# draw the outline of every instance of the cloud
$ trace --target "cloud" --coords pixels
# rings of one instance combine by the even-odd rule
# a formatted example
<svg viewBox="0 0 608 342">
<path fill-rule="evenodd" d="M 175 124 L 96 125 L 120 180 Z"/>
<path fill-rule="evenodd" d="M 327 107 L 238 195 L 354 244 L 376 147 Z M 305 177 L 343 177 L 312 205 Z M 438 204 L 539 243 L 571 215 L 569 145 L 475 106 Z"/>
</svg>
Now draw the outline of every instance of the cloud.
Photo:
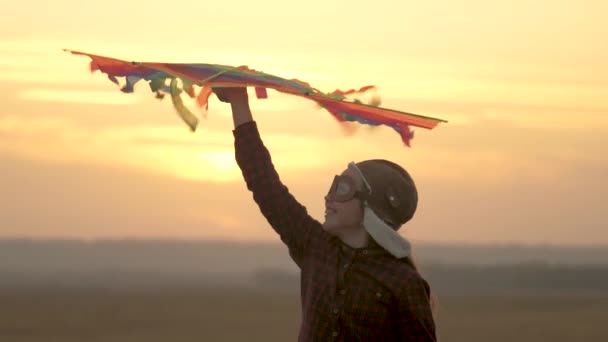
<svg viewBox="0 0 608 342">
<path fill-rule="evenodd" d="M 33 88 L 19 91 L 18 98 L 25 101 L 58 102 L 88 104 L 116 104 L 120 105 L 129 104 L 135 104 L 139 103 L 139 98 L 138 94 L 125 94 L 118 91 L 101 91 L 79 90 L 45 89 L 44 88 Z"/>
<path fill-rule="evenodd" d="M 608 127 L 608 99 L 602 99 L 596 102 L 571 104 L 549 103 L 543 104 L 511 103 L 504 101 L 477 101 L 473 99 L 451 100 L 438 99 L 434 100 L 415 99 L 407 100 L 389 97 L 386 101 L 389 106 L 444 119 L 449 123 L 440 125 L 439 129 L 443 130 L 443 128 L 461 130 L 460 126 L 475 127 L 479 130 L 493 129 L 501 125 L 506 128 L 517 129 L 535 129 L 540 133 L 563 131 L 591 132 L 606 131 Z"/>
<path fill-rule="evenodd" d="M 0 117 L 0 149 L 6 153 L 36 160 L 83 163 L 97 165 L 112 165 L 132 168 L 155 174 L 166 174 L 185 179 L 218 182 L 228 182 L 242 178 L 234 160 L 233 139 L 230 130 L 218 131 L 202 127 L 194 134 L 189 133 L 182 125 L 152 125 L 148 124 L 101 127 L 96 128 L 83 126 L 64 118 L 52 116 L 41 118 L 29 118 L 15 115 Z M 322 154 L 323 142 L 313 138 L 269 134 L 265 139 L 270 146 L 281 146 L 274 151 L 274 159 L 286 170 L 298 169 L 305 170 L 321 167 L 332 158 L 331 154 Z"/>
<path fill-rule="evenodd" d="M 403 94 L 412 100 L 459 101 L 472 101 L 481 104 L 507 103 L 511 105 L 538 105 L 543 106 L 550 105 L 554 106 L 575 107 L 581 104 L 604 110 L 608 109 L 608 105 L 605 94 L 608 93 L 608 86 L 586 86 L 548 83 L 544 84 L 533 84 L 525 82 L 487 81 L 469 78 L 454 78 L 443 76 L 433 76 L 407 83 L 401 83 L 400 88 Z M 398 89 L 395 82 L 392 89 Z M 396 95 L 388 93 L 392 96 Z"/>
<path fill-rule="evenodd" d="M 9 199 L 0 206 L 1 236 L 101 238 L 131 237 L 138 238 L 197 238 L 278 241 L 278 237 L 263 218 L 241 179 L 230 182 L 191 181 L 108 165 L 85 165 L 77 163 L 30 161 L 3 155 L 0 160 L 3 167 L 0 187 Z M 491 186 L 471 186 L 476 180 L 444 181 L 422 177 L 417 179 L 421 203 L 415 219 L 401 232 L 414 240 L 470 243 L 497 242 L 584 244 L 608 242 L 603 196 L 608 186 L 602 177 L 606 171 L 586 163 L 577 163 L 568 169 L 566 175 L 557 181 L 532 179 L 515 171 L 501 182 Z M 279 173 L 296 198 L 308 208 L 313 217 L 322 218 L 322 197 L 331 179 L 326 172 L 313 172 L 297 177 L 278 166 Z"/>
<path fill-rule="evenodd" d="M 503 182 L 515 172 L 542 182 L 559 181 L 569 164 L 601 159 L 603 149 L 608 143 L 600 126 L 591 134 L 581 134 L 582 126 L 573 131 L 565 131 L 556 125 L 552 128 L 530 125 L 524 127 L 513 117 L 505 121 L 481 117 L 458 125 L 446 124 L 431 131 L 417 129 L 412 149 L 404 147 L 398 135 L 389 128 L 381 127 L 372 130 L 362 126 L 354 136 L 346 137 L 340 127 L 325 113 L 313 112 L 306 118 L 296 112 L 257 113 L 258 124 L 265 143 L 271 151 L 275 164 L 288 174 L 298 177 L 339 173 L 349 161 L 379 158 L 394 160 L 407 166 L 421 179 L 442 182 L 473 182 L 471 186 L 482 187 Z M 234 159 L 231 119 L 213 114 L 213 120 L 203 121 L 197 133 L 189 133 L 176 116 L 170 123 L 139 123 L 104 125 L 88 125 L 60 115 L 48 115 L 41 117 L 10 115 L 0 116 L 0 149 L 12 155 L 27 156 L 36 160 L 48 160 L 122 166 L 157 174 L 164 174 L 184 179 L 203 181 L 231 182 L 241 177 Z M 299 118 L 290 121 L 287 116 Z"/>
<path fill-rule="evenodd" d="M 99 71 L 91 75 L 88 66 L 90 59 L 85 56 L 76 56 L 62 50 L 66 48 L 132 61 L 158 61 L 180 63 L 213 63 L 229 65 L 248 65 L 254 69 L 286 78 L 297 78 L 317 84 L 328 79 L 329 75 L 316 70 L 315 65 L 310 63 L 304 63 L 298 68 L 294 68 L 295 61 L 306 59 L 298 54 L 282 52 L 270 54 L 260 51 L 252 51 L 245 57 L 240 53 L 231 52 L 225 49 L 208 49 L 204 47 L 176 47 L 177 53 L 172 48 L 158 49 L 158 42 L 142 41 L 138 43 L 138 49 L 134 50 L 132 44 L 124 41 L 113 41 L 109 43 L 92 42 L 87 39 L 44 39 L 29 38 L 17 40 L 0 39 L 0 81 L 24 84 L 81 84 L 89 86 L 107 86 L 110 81 Z"/>
<path fill-rule="evenodd" d="M 37 161 L 9 158 L 3 156 L 0 160 L 3 166 L 0 184 L 4 195 L 11 198 L 0 206 L 0 224 L 3 228 L 0 235 L 6 236 L 55 237 L 80 237 L 85 238 L 108 237 L 195 237 L 216 239 L 229 238 L 256 240 L 274 238 L 272 232 L 263 226 L 263 219 L 249 199 L 244 201 L 246 190 L 241 183 L 190 182 L 170 177 L 155 175 L 120 167 Z"/>
</svg>

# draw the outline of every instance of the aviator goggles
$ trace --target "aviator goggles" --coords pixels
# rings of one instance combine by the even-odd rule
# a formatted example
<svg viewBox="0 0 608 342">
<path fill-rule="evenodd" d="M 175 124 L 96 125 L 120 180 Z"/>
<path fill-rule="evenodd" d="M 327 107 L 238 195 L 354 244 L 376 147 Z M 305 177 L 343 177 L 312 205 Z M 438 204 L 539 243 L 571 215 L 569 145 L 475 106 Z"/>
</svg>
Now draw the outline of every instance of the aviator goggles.
<svg viewBox="0 0 608 342">
<path fill-rule="evenodd" d="M 351 177 L 346 175 L 336 175 L 327 194 L 327 199 L 338 202 L 346 202 L 354 198 L 357 198 L 361 200 L 366 200 L 369 196 L 370 193 L 358 190 L 356 184 L 355 180 Z"/>
</svg>

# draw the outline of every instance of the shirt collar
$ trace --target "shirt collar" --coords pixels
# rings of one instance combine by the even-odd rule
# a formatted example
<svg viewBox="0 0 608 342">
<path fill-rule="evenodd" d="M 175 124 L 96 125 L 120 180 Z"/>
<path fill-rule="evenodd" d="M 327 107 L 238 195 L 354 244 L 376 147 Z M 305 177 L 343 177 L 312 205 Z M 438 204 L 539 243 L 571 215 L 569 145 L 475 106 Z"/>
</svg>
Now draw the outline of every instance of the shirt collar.
<svg viewBox="0 0 608 342">
<path fill-rule="evenodd" d="M 369 241 L 368 246 L 359 248 L 355 248 L 348 245 L 343 242 L 338 238 L 334 236 L 336 243 L 340 246 L 342 253 L 354 254 L 364 256 L 369 256 L 384 255 L 389 253 L 383 249 L 375 240 L 370 237 Z"/>
</svg>

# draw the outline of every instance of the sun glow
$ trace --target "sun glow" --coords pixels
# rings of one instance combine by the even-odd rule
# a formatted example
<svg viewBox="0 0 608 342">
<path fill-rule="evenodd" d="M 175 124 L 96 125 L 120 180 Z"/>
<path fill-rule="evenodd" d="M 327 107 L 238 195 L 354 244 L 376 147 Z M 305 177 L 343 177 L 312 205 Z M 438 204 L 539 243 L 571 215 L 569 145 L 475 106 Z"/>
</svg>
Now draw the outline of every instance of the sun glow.
<svg viewBox="0 0 608 342">
<path fill-rule="evenodd" d="M 184 179 L 193 180 L 219 182 L 231 182 L 241 179 L 240 172 L 234 158 L 234 153 L 231 151 L 217 150 L 204 152 L 188 154 L 171 161 L 172 157 L 166 158 L 171 166 L 168 168 L 174 175 Z"/>
</svg>

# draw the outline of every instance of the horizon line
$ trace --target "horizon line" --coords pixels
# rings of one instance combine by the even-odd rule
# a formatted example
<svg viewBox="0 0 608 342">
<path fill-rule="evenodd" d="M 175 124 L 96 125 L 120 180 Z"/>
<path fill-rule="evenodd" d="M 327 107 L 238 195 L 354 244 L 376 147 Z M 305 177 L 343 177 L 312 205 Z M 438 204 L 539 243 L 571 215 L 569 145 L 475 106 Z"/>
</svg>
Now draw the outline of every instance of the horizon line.
<svg viewBox="0 0 608 342">
<path fill-rule="evenodd" d="M 226 239 L 197 237 L 193 238 L 167 237 L 138 237 L 134 236 L 112 237 L 105 237 L 87 238 L 63 236 L 46 237 L 8 236 L 4 237 L 0 236 L 0 243 L 7 242 L 30 242 L 34 243 L 55 242 L 68 242 L 94 244 L 94 243 L 117 242 L 152 243 L 156 242 L 177 243 L 210 243 L 214 244 L 253 245 L 285 246 L 281 241 L 277 240 L 257 239 Z M 502 242 L 498 241 L 482 241 L 478 242 L 458 241 L 445 241 L 415 240 L 409 239 L 414 246 L 419 245 L 438 247 L 455 247 L 486 248 L 490 247 L 497 248 L 563 248 L 590 249 L 608 249 L 608 244 L 604 243 L 573 243 L 569 244 L 563 243 L 537 242 L 507 241 Z"/>
</svg>

